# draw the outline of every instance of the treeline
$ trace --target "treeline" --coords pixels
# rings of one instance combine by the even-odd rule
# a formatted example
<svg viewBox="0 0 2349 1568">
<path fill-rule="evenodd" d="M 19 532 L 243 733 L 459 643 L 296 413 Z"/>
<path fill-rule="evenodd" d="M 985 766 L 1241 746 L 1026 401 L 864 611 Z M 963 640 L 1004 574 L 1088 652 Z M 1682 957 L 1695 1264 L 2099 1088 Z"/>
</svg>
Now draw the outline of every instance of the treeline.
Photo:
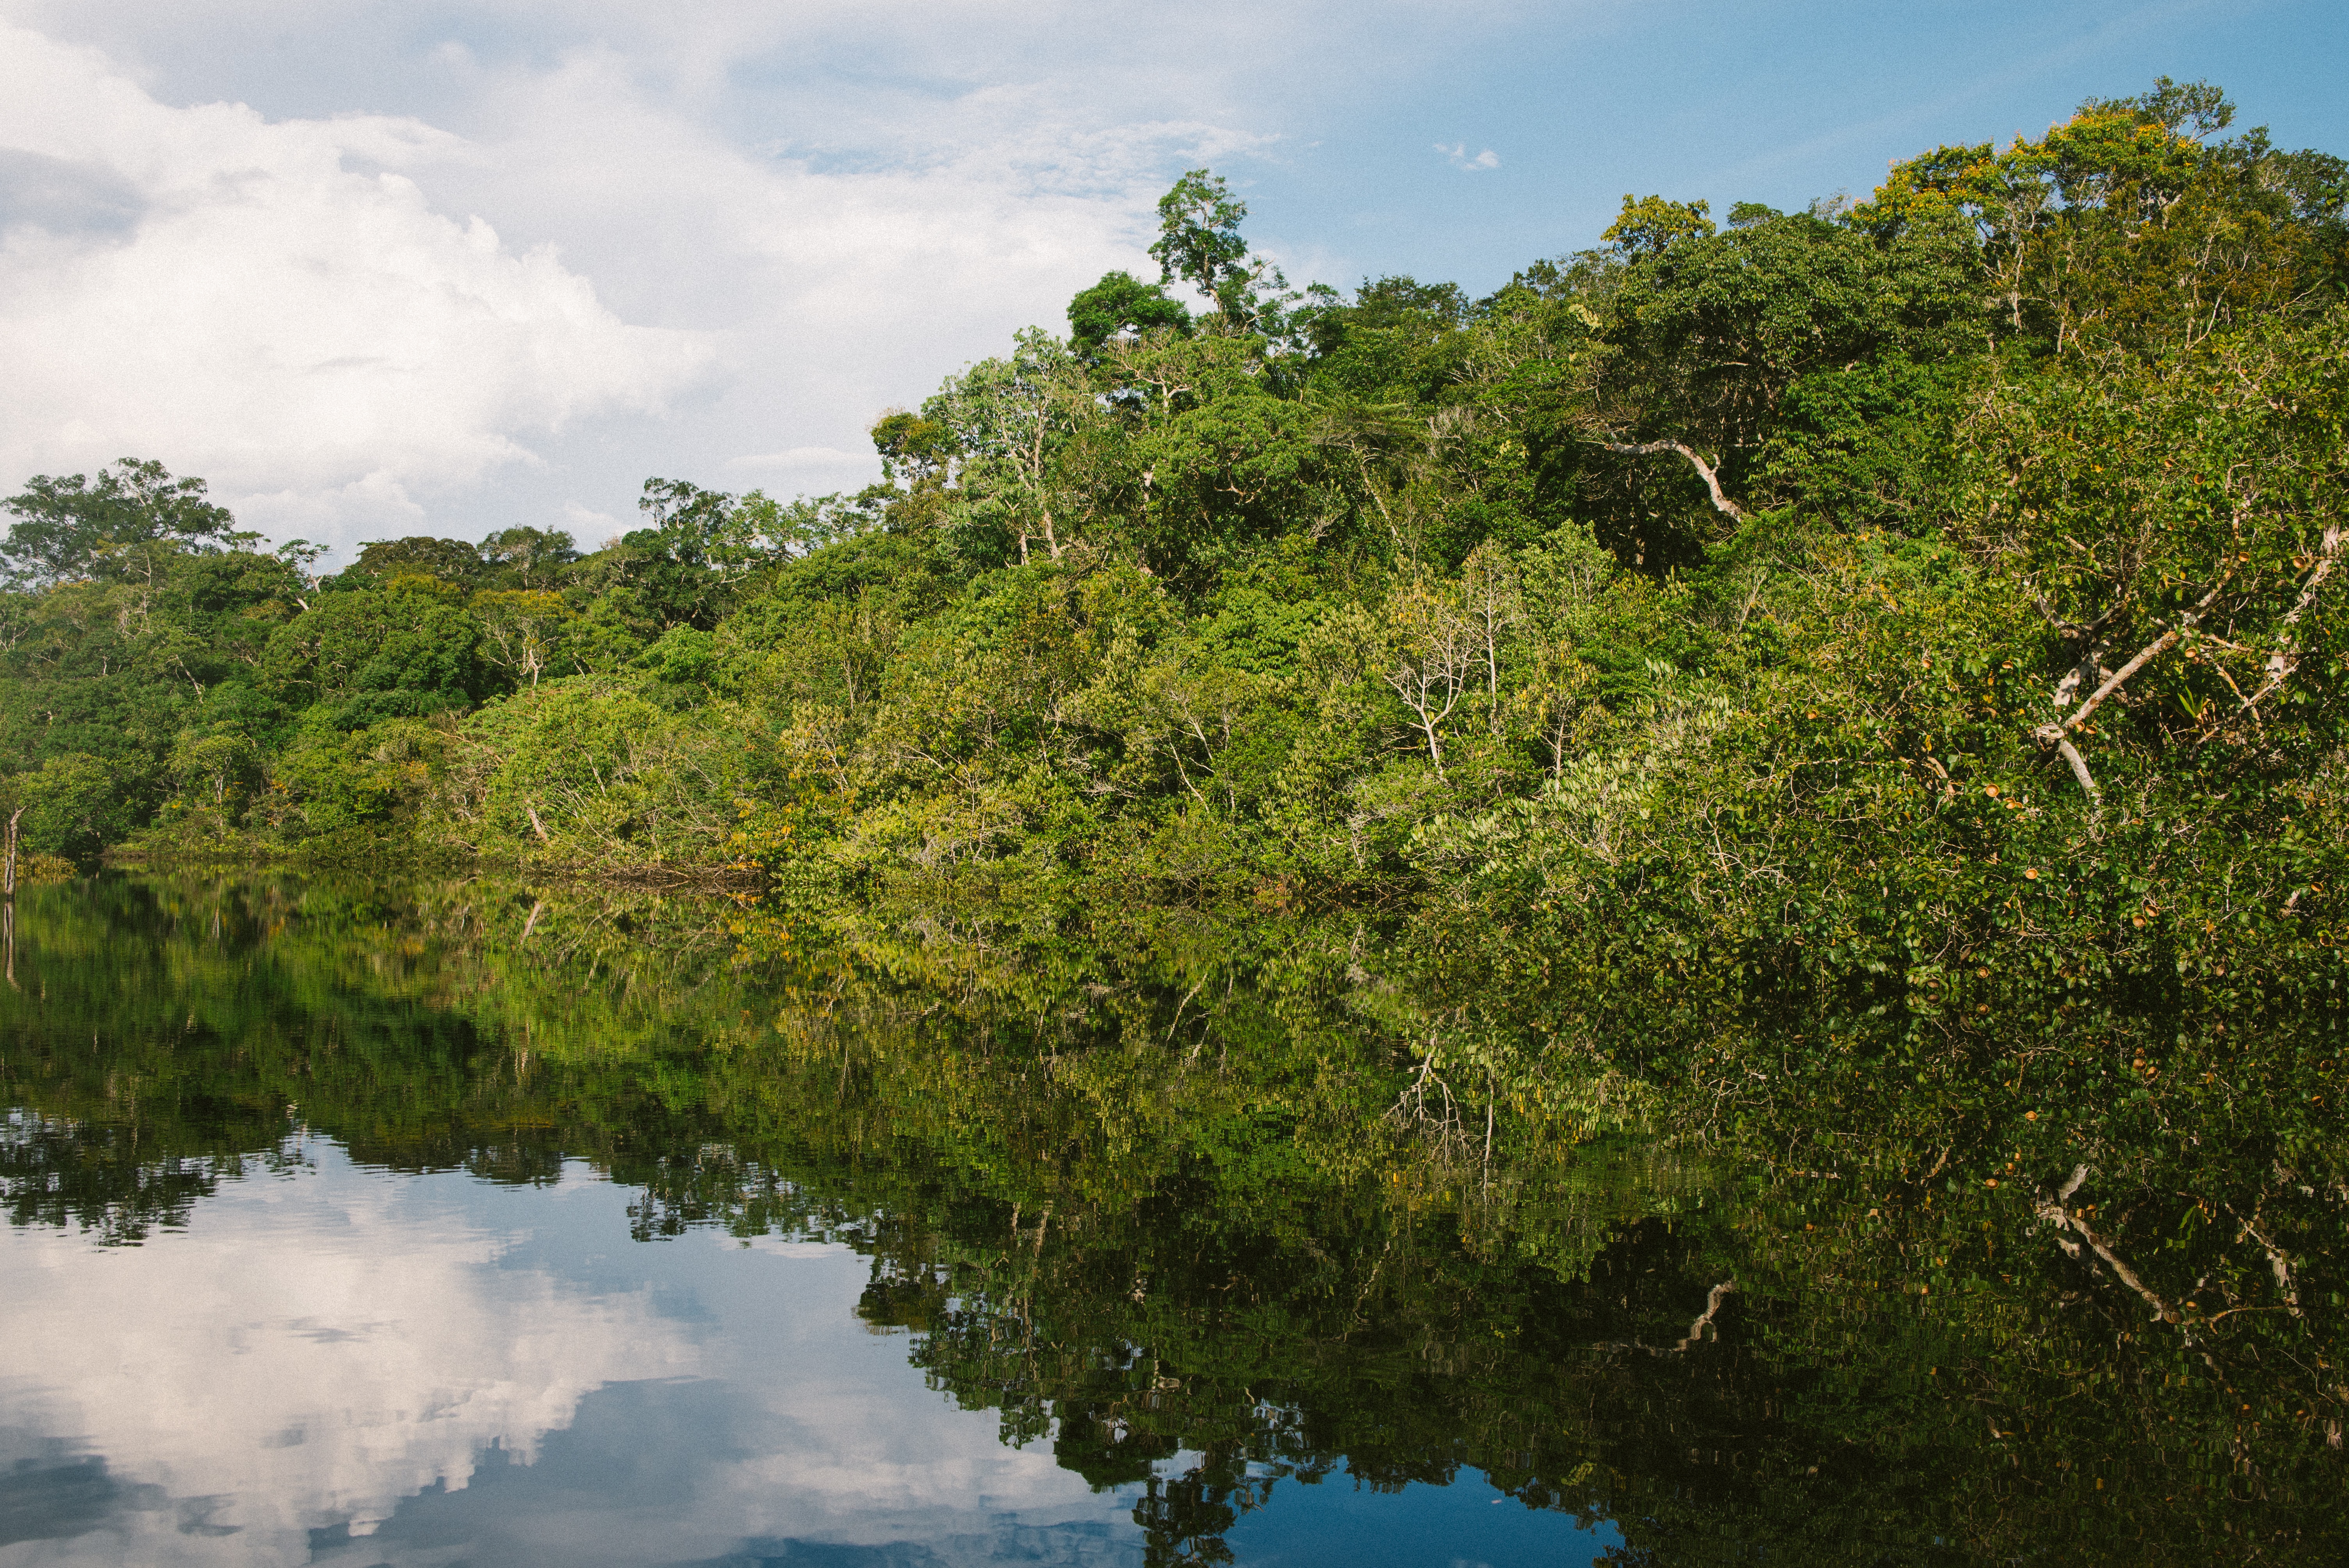
<svg viewBox="0 0 2349 1568">
<path fill-rule="evenodd" d="M 2012 975 L 2169 987 L 2263 964 L 2329 985 L 2344 835 L 2342 531 L 2349 165 L 2240 132 L 2217 89 L 2164 80 L 2140 98 L 2092 101 L 2036 141 L 1940 149 L 1900 164 L 1869 199 L 1794 212 L 1630 198 L 1598 248 L 1528 267 L 1486 298 L 1402 277 L 1293 291 L 1242 237 L 1243 204 L 1201 170 L 1163 201 L 1158 283 L 1114 273 L 1071 301 L 1068 337 L 1036 330 L 874 427 L 887 480 L 860 494 L 783 502 L 649 481 L 642 528 L 595 552 L 544 530 L 371 544 L 340 574 L 314 581 L 304 546 L 264 552 L 192 482 L 145 463 L 31 485 L 9 502 L 0 779 L 36 850 L 483 857 L 610 873 L 738 867 L 810 887 L 1040 911 L 1190 903 L 1408 918 L 1432 986 L 1564 1038 L 1608 1011 L 1868 981 L 1929 1010 Z"/>
</svg>

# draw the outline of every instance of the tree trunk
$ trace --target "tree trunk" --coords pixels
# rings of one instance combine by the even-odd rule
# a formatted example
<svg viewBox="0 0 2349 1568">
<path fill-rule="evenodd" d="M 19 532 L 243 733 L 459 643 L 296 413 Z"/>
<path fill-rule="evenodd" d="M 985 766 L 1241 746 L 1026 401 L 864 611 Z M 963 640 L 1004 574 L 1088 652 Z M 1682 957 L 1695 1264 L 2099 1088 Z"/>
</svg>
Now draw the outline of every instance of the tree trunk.
<svg viewBox="0 0 2349 1568">
<path fill-rule="evenodd" d="M 1601 442 L 1606 450 L 1623 455 L 1651 455 L 1666 452 L 1677 453 L 1692 466 L 1706 484 L 1713 507 L 1733 521 L 1744 521 L 1744 515 L 1741 509 L 1726 496 L 1719 481 L 1716 469 L 1690 447 L 1677 440 L 1663 439 L 1642 443 Z"/>
</svg>

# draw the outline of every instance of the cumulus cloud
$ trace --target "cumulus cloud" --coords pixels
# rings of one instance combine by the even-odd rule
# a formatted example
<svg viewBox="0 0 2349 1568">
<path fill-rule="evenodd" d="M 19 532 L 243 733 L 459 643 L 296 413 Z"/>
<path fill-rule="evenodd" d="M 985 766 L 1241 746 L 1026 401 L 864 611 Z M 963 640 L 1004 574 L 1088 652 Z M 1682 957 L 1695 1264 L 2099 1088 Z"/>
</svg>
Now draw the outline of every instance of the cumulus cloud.
<svg viewBox="0 0 2349 1568">
<path fill-rule="evenodd" d="M 1240 178 L 1291 157 L 1280 121 L 1319 92 L 1354 103 L 1388 76 L 1457 43 L 1462 19 L 1397 4 L 1204 2 L 1196 7 L 976 0 L 881 12 L 843 0 L 718 0 L 685 8 L 637 0 L 490 0 L 455 14 L 401 4 L 324 8 L 280 0 L 0 0 L 0 62 L 25 89 L 0 105 L 0 348 L 22 372 L 0 396 L 0 481 L 140 454 L 206 477 L 250 525 L 337 543 L 424 529 L 471 537 L 512 521 L 560 526 L 566 512 L 624 513 L 645 474 L 826 490 L 878 477 L 864 428 L 1029 325 L 1060 327 L 1068 297 L 1112 267 L 1148 272 L 1155 200 L 1176 171 L 1206 162 Z M 1291 260 L 1260 221 L 1251 236 Z M 1516 0 L 1467 7 L 1505 16 Z"/>
<path fill-rule="evenodd" d="M 1489 147 L 1473 155 L 1467 154 L 1465 142 L 1447 144 L 1439 142 L 1433 145 L 1435 150 L 1445 155 L 1454 168 L 1474 172 L 1499 168 L 1501 160 Z"/>
<path fill-rule="evenodd" d="M 728 467 L 746 470 L 770 469 L 788 470 L 855 463 L 864 460 L 864 454 L 824 446 L 802 446 L 771 453 L 750 454 L 730 459 Z"/>
<path fill-rule="evenodd" d="M 705 372 L 714 354 L 704 334 L 624 324 L 548 247 L 516 251 L 484 221 L 435 211 L 406 169 L 471 157 L 463 141 L 413 120 L 378 117 L 273 122 L 241 104 L 173 108 L 157 101 L 97 56 L 17 28 L 0 28 L 0 59 L 14 85 L 0 103 L 5 230 L 0 236 L 0 349 L 12 371 L 0 384 L 0 469 L 16 473 L 84 468 L 132 451 L 205 474 L 274 526 L 299 521 L 331 536 L 352 519 L 411 515 L 412 495 L 470 485 L 496 465 L 533 461 L 528 438 L 609 409 L 651 412 Z"/>
<path fill-rule="evenodd" d="M 866 428 L 885 407 L 916 404 L 959 366 L 1003 350 L 1014 332 L 1031 324 L 1063 329 L 1067 299 L 1112 267 L 1155 272 L 1145 253 L 1168 168 L 1229 157 L 1261 141 L 1199 121 L 1164 119 L 1093 129 L 1057 117 L 1028 89 L 980 88 L 928 113 L 926 140 L 865 149 L 748 145 L 646 86 L 639 64 L 602 47 L 579 50 L 554 67 L 506 67 L 481 93 L 498 105 L 497 120 L 472 132 L 497 150 L 494 162 L 442 169 L 434 184 L 449 202 L 499 211 L 524 232 L 552 236 L 628 317 L 709 334 L 718 351 L 713 379 L 628 455 L 638 467 L 605 475 L 606 495 L 650 472 L 798 490 L 849 489 L 879 477 Z M 604 455 L 550 449 L 550 460 L 593 468 Z"/>
</svg>

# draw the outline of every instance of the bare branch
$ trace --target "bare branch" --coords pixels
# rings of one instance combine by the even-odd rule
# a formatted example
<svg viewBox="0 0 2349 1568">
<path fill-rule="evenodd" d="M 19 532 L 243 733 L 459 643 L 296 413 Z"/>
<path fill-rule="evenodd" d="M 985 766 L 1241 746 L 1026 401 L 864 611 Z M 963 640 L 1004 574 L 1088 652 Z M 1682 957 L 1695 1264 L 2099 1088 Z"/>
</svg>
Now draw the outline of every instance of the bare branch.
<svg viewBox="0 0 2349 1568">
<path fill-rule="evenodd" d="M 2113 1251 L 2107 1240 L 2095 1234 L 2085 1219 L 2066 1208 L 2066 1202 L 2086 1178 L 2087 1167 L 2080 1165 L 2054 1200 L 2041 1200 L 2034 1207 L 2039 1217 L 2061 1230 L 2074 1231 L 2124 1284 L 2153 1308 L 2158 1320 L 2174 1323 L 2180 1319 L 2177 1309 L 2151 1288 Z"/>
<path fill-rule="evenodd" d="M 2189 613 L 2180 623 L 2147 645 L 2107 678 L 2062 726 L 2066 729 L 2076 728 L 2091 716 L 2097 707 L 2141 668 L 2178 642 L 2184 631 L 2189 629 L 2198 616 Z"/>
<path fill-rule="evenodd" d="M 1601 442 L 1606 450 L 1622 455 L 1652 455 L 1666 452 L 1677 453 L 1692 465 L 1706 484 L 1714 509 L 1733 521 L 1744 521 L 1744 515 L 1741 509 L 1726 496 L 1718 480 L 1716 469 L 1686 444 L 1671 438 L 1642 443 Z"/>
<path fill-rule="evenodd" d="M 2268 1256 L 2279 1291 L 2288 1310 L 2294 1317 L 2302 1315 L 2287 1256 L 2249 1220 L 2238 1217 L 2242 1233 L 2260 1244 Z"/>
<path fill-rule="evenodd" d="M 1683 1352 L 1701 1341 L 1705 1330 L 1712 1326 L 1716 1314 L 1725 1300 L 1735 1289 L 1733 1282 L 1723 1282 L 1713 1286 L 1709 1292 L 1707 1303 L 1702 1314 L 1692 1323 L 1689 1331 L 1673 1349 Z"/>
<path fill-rule="evenodd" d="M 2092 813 L 2101 806 L 2101 793 L 2091 774 L 2082 755 L 2067 737 L 2057 731 L 2052 738 L 2054 748 L 2069 765 L 2076 779 L 2092 801 Z"/>
<path fill-rule="evenodd" d="M 1380 676 L 1413 713 L 1414 726 L 1423 734 L 1436 776 L 1444 777 L 1440 728 L 1460 701 L 1476 655 L 1470 623 L 1446 593 L 1416 584 L 1395 599 L 1392 610 L 1402 634 Z"/>
<path fill-rule="evenodd" d="M 2282 617 L 2279 624 L 2287 633 L 2282 644 L 2267 661 L 2263 684 L 2243 705 L 2248 708 L 2252 707 L 2281 686 L 2297 666 L 2297 647 L 2289 633 L 2313 601 L 2316 594 L 2339 557 L 2344 530 L 2337 521 L 2324 531 L 2320 559 L 2294 605 Z"/>
<path fill-rule="evenodd" d="M 2042 746 L 2054 748 L 2064 757 L 2093 802 L 2100 805 L 2101 796 L 2080 753 L 2068 738 L 2068 732 L 2077 729 L 2137 673 L 2190 633 L 2223 592 L 2235 572 L 2231 564 L 2215 585 L 2172 626 L 2114 672 L 2068 717 L 2034 727 L 2031 734 Z"/>
<path fill-rule="evenodd" d="M 2140 669 L 2192 631 L 2223 592 L 2235 572 L 2231 564 L 2213 587 L 2191 609 L 2180 616 L 2177 624 L 2155 640 L 2111 675 L 2061 727 L 2066 730 L 2076 729 L 2110 696 Z"/>
</svg>

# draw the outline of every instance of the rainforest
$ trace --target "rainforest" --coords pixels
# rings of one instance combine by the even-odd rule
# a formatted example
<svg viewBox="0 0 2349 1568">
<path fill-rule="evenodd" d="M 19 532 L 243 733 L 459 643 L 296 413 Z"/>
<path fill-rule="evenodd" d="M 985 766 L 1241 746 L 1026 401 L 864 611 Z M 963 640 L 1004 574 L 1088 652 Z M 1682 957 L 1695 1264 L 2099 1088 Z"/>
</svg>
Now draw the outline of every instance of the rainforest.
<svg viewBox="0 0 2349 1568">
<path fill-rule="evenodd" d="M 1793 212 L 1630 198 L 1597 249 L 1532 264 L 1485 298 L 1402 276 L 1296 290 L 1247 244 L 1244 204 L 1201 170 L 1163 201 L 1158 283 L 1115 273 L 1074 294 L 1064 336 L 1039 328 L 873 426 L 886 483 L 788 502 L 648 480 L 640 528 L 593 549 L 547 529 L 378 542 L 329 577 L 300 542 L 274 551 L 156 461 L 30 480 L 8 506 L 0 782 L 29 855 L 497 862 L 605 877 L 730 877 L 840 893 L 1029 905 L 1051 921 L 1107 903 L 1406 918 L 1454 964 L 1554 995 L 1796 995 L 1861 977 L 1954 1004 L 1973 974 L 2167 989 L 2229 965 L 2330 976 L 2343 814 L 2344 163 L 2273 148 L 2212 88 L 2164 81 L 2141 98 L 2089 103 L 2035 142 L 1942 148 L 1897 165 L 1878 191 Z"/>
<path fill-rule="evenodd" d="M 305 542 L 272 546 L 157 459 L 22 482 L 0 558 L 0 815 L 8 825 L 0 1189 L 15 1231 L 145 1247 L 317 1161 L 538 1191 L 585 1170 L 626 1191 L 626 1233 L 850 1248 L 870 1271 L 855 1310 L 947 1399 L 1132 1506 L 1141 1562 L 1228 1562 L 1268 1498 L 1341 1471 L 1391 1493 L 1475 1472 L 1535 1513 L 1573 1515 L 1618 1562 L 2160 1561 L 2233 1539 L 2248 1562 L 2339 1560 L 2349 1152 L 2339 1120 L 2349 928 L 2349 161 L 2275 146 L 2212 86 L 2163 79 L 2009 143 L 1939 147 L 1804 211 L 1631 196 L 1591 249 L 1529 263 L 1490 294 L 1398 275 L 1297 287 L 1246 236 L 1247 204 L 1210 169 L 1187 172 L 1159 203 L 1158 275 L 1071 279 L 1069 309 L 871 425 L 884 480 L 857 493 L 782 499 L 647 479 L 637 529 L 599 542 L 543 527 L 368 542 L 336 572 Z M 370 1522 L 339 1502 L 285 1549 L 375 1561 Z"/>
<path fill-rule="evenodd" d="M 1397 991 L 1472 1046 L 1482 1072 L 1640 1080 L 1723 1016 L 1823 1018 L 1889 1010 L 1926 1026 L 2099 1002 L 2190 1014 L 2340 997 L 2349 624 L 2343 607 L 2349 164 L 2274 147 L 2214 87 L 2162 80 L 2141 97 L 2088 102 L 2037 140 L 1941 148 L 1895 165 L 1879 190 L 1795 211 L 1630 197 L 1595 249 L 1529 265 L 1487 297 L 1402 276 L 1294 289 L 1241 232 L 1247 207 L 1209 170 L 1188 173 L 1160 202 L 1159 281 L 1114 273 L 1073 294 L 1065 337 L 1038 327 L 872 427 L 886 480 L 857 494 L 777 500 L 647 480 L 640 528 L 594 548 L 544 528 L 373 542 L 331 576 L 301 541 L 273 549 L 156 460 L 31 480 L 10 500 L 0 626 L 0 798 L 32 872 L 109 861 L 502 866 L 562 877 L 756 887 L 781 904 L 1000 920 L 1035 944 L 1095 939 L 1140 910 L 1309 918 L 1407 965 Z"/>
</svg>

